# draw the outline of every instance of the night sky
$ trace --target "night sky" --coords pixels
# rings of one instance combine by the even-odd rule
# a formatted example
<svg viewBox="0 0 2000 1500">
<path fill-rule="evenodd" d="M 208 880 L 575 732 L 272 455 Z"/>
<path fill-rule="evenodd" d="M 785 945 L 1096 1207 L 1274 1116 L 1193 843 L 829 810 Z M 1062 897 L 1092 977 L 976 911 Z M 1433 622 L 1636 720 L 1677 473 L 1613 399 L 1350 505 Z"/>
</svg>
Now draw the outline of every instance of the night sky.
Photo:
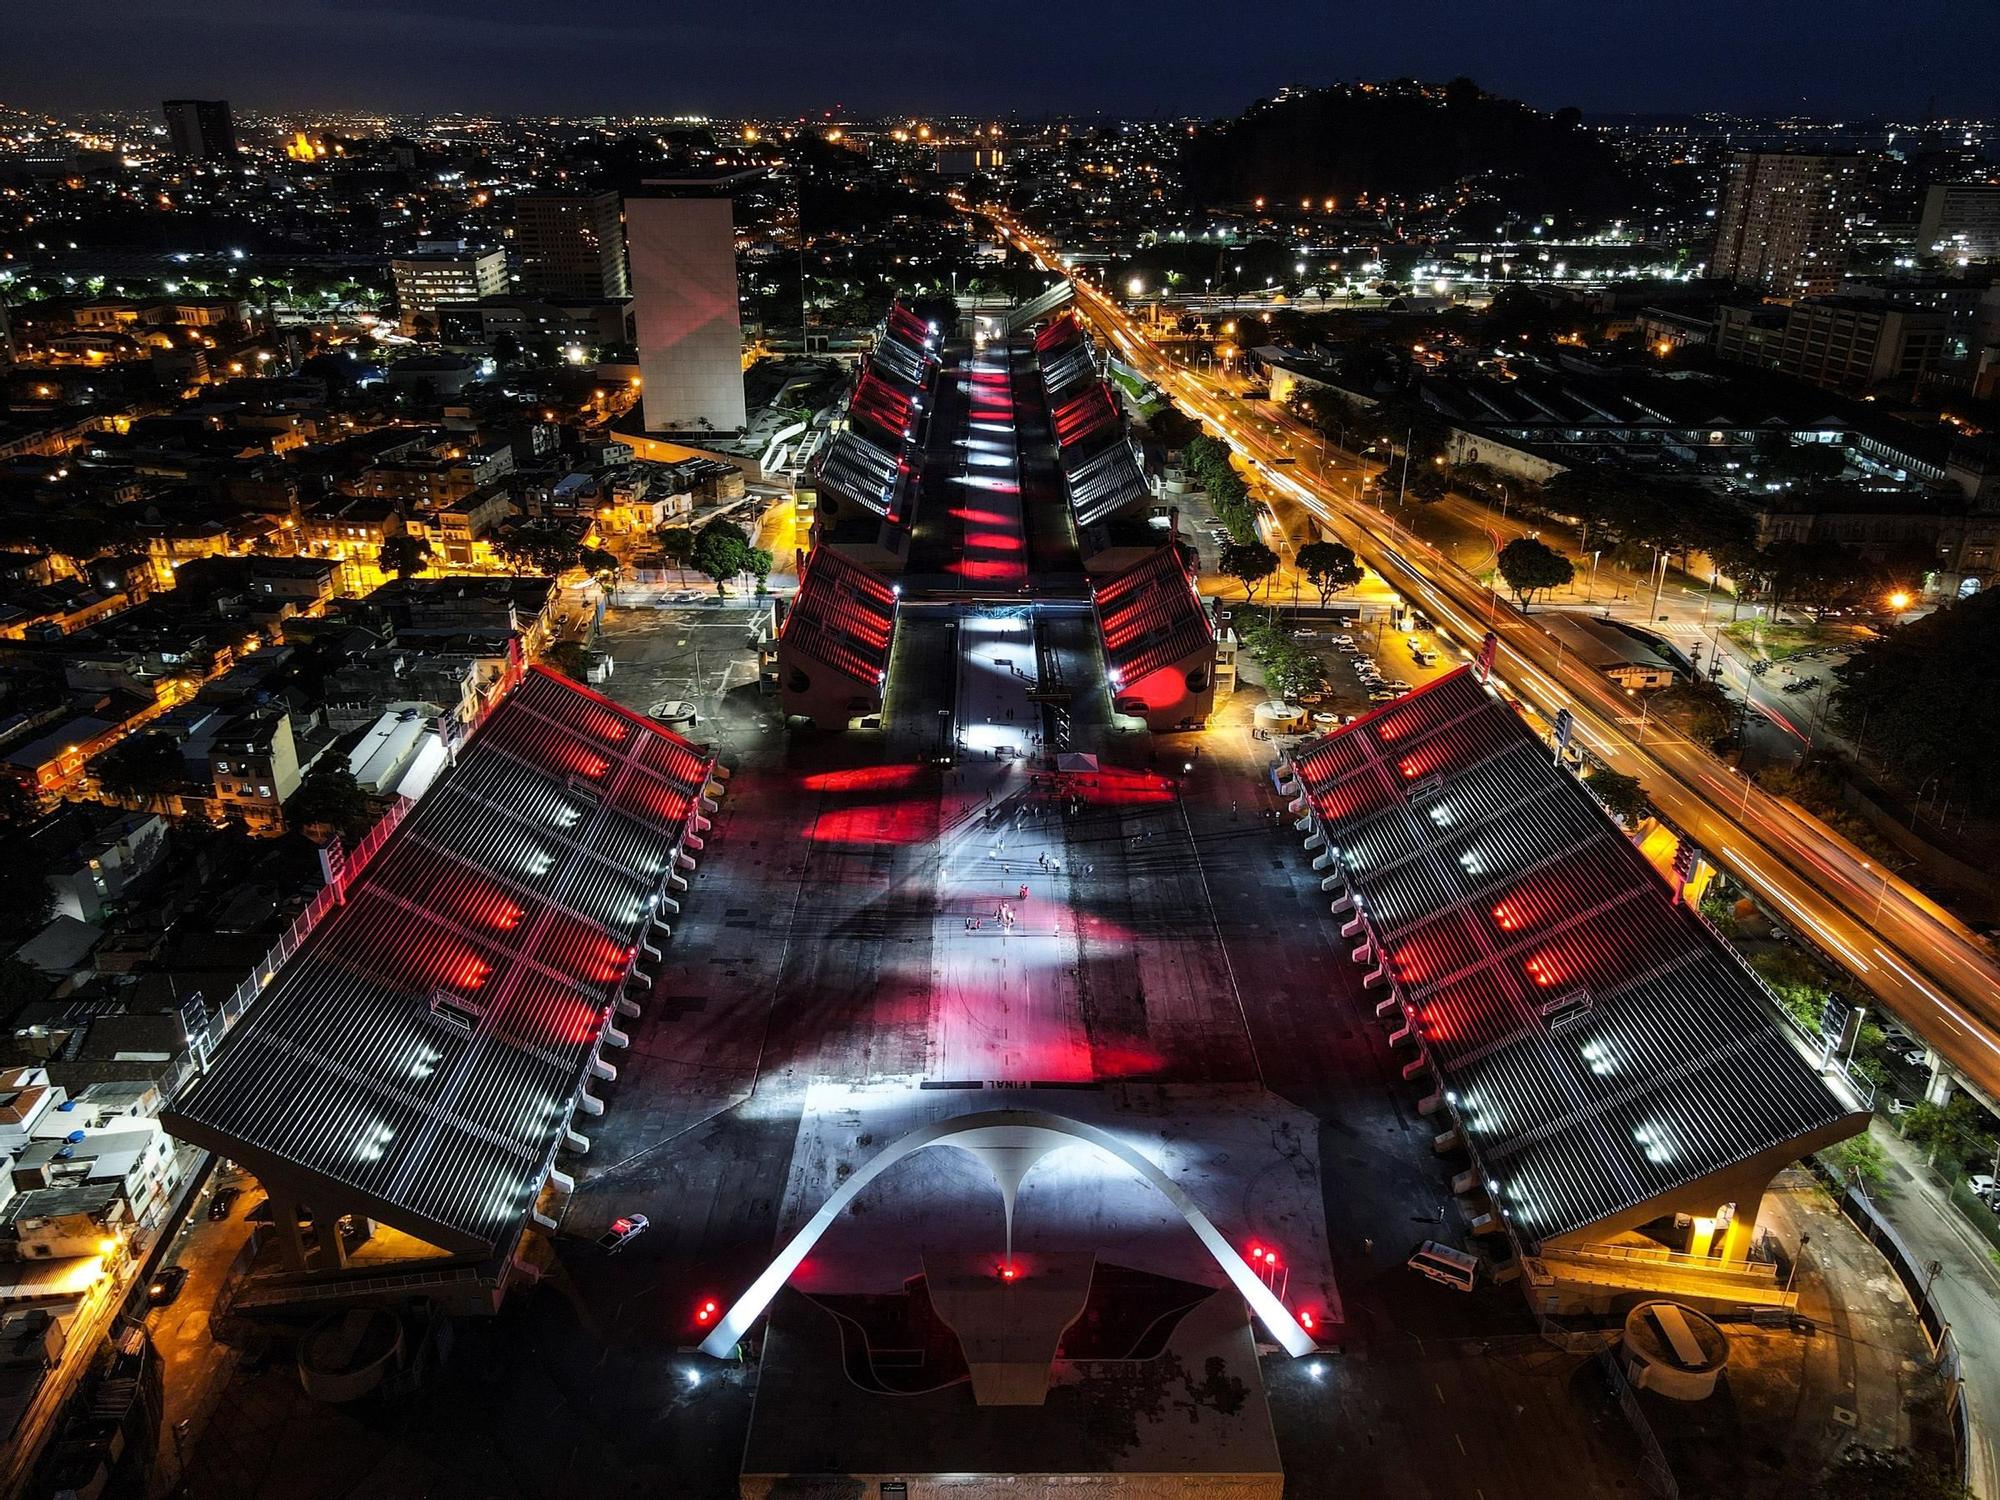
<svg viewBox="0 0 2000 1500">
<path fill-rule="evenodd" d="M 225 96 L 242 106 L 438 111 L 707 113 L 898 110 L 1032 115 L 1091 110 L 1130 114 L 1229 113 L 1283 85 L 1410 75 L 1439 79 L 1465 73 L 1488 89 L 1552 107 L 1571 103 L 1591 111 L 1728 109 L 1763 112 L 2000 115 L 2000 5 L 1993 0 L 1331 0 L 1166 0 L 1115 4 L 1102 0 L 905 0 L 905 4 L 790 0 L 567 0 L 83 0 L 69 4 L 10 4 L 0 10 L 0 103 L 52 109 L 153 105 L 164 96 Z"/>
</svg>

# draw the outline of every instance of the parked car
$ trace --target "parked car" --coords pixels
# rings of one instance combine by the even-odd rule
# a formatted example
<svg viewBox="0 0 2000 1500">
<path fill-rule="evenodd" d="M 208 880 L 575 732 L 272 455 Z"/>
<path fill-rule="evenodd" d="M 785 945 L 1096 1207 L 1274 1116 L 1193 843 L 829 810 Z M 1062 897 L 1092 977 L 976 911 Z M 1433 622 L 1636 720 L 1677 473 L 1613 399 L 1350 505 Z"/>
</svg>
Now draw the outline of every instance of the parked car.
<svg viewBox="0 0 2000 1500">
<path fill-rule="evenodd" d="M 1467 1293 L 1473 1290 L 1478 1278 L 1479 1262 L 1475 1255 L 1426 1239 L 1409 1258 L 1405 1264 L 1428 1278 Z"/>
<path fill-rule="evenodd" d="M 221 1221 L 228 1218 L 235 1202 L 241 1196 L 241 1188 L 225 1185 L 216 1189 L 207 1208 L 207 1217 L 212 1221 Z"/>
<path fill-rule="evenodd" d="M 1975 1195 L 1984 1200 L 1991 1199 L 2000 1188 L 2000 1181 L 1990 1174 L 1984 1173 L 1976 1173 L 1967 1177 L 1967 1185 Z"/>
<path fill-rule="evenodd" d="M 1300 627 L 1293 631 L 1293 638 L 1303 640 L 1316 639 L 1318 632 L 1312 627 Z"/>
<path fill-rule="evenodd" d="M 649 1228 L 649 1220 L 644 1214 L 630 1214 L 614 1219 L 606 1233 L 598 1238 L 597 1244 L 608 1253 L 616 1253 Z"/>
<path fill-rule="evenodd" d="M 148 1305 L 154 1307 L 165 1307 L 174 1302 L 180 1294 L 188 1275 L 186 1268 L 176 1265 L 162 1268 L 148 1285 L 146 1295 Z"/>
</svg>

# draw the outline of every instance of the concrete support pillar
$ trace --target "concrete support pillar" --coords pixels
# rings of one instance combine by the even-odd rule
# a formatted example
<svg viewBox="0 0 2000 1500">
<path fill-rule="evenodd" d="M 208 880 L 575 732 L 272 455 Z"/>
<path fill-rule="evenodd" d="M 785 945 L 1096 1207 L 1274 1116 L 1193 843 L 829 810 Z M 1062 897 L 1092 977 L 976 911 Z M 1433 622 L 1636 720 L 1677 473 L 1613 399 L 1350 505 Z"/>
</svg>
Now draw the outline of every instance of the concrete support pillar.
<svg viewBox="0 0 2000 1500">
<path fill-rule="evenodd" d="M 548 1170 L 546 1182 L 566 1194 L 574 1193 L 576 1186 L 574 1179 L 567 1174 L 552 1166 Z"/>
<path fill-rule="evenodd" d="M 718 812 L 718 803 L 712 798 L 705 796 L 697 800 L 697 805 L 703 813 L 712 816 Z"/>
<path fill-rule="evenodd" d="M 642 991 L 650 991 L 653 984 L 652 977 L 635 968 L 625 977 L 627 986 L 636 987 Z"/>
<path fill-rule="evenodd" d="M 609 1082 L 617 1080 L 618 1075 L 617 1069 L 612 1065 L 604 1061 L 601 1056 L 593 1055 L 590 1064 L 590 1072 L 591 1076 L 601 1081 Z"/>
<path fill-rule="evenodd" d="M 1311 863 L 1311 868 L 1318 870 L 1326 870 L 1332 868 L 1336 863 L 1336 856 L 1330 851 L 1324 851 L 1314 857 Z"/>
<path fill-rule="evenodd" d="M 1378 1019 L 1386 1020 L 1398 1013 L 1401 1008 L 1401 999 L 1397 994 L 1393 993 L 1378 1002 L 1375 1008 L 1375 1014 Z"/>
<path fill-rule="evenodd" d="M 1357 910 L 1340 928 L 1340 932 L 1343 937 L 1351 939 L 1364 934 L 1366 927 L 1365 921 Z"/>
<path fill-rule="evenodd" d="M 576 1103 L 576 1108 L 589 1117 L 601 1117 L 606 1109 L 604 1103 L 585 1091 L 580 1091 Z"/>
<path fill-rule="evenodd" d="M 697 862 L 684 851 L 676 855 L 674 863 L 680 870 L 694 870 L 697 866 Z"/>
<path fill-rule="evenodd" d="M 1389 976 L 1385 963 L 1380 964 L 1363 977 L 1364 989 L 1377 987 L 1389 983 Z"/>
<path fill-rule="evenodd" d="M 688 883 L 684 876 L 676 873 L 668 875 L 668 884 L 670 888 L 676 891 L 685 893 L 689 888 Z"/>
<path fill-rule="evenodd" d="M 1925 1091 L 1925 1100 L 1941 1108 L 1948 1105 L 1955 1090 L 1956 1082 L 1945 1060 L 1935 1052 L 1927 1049 L 1926 1059 L 1930 1072 Z"/>
<path fill-rule="evenodd" d="M 602 1045 L 622 1049 L 629 1047 L 630 1041 L 629 1036 L 612 1025 L 607 1021 L 603 1028 L 601 1041 Z"/>
<path fill-rule="evenodd" d="M 346 1245 L 340 1230 L 338 1214 L 328 1213 L 323 1215 L 315 1211 L 312 1221 L 317 1243 L 317 1270 L 328 1271 L 343 1269 L 347 1263 Z"/>
<path fill-rule="evenodd" d="M 574 1155 L 587 1154 L 590 1149 L 590 1139 L 572 1128 L 565 1128 L 562 1138 L 562 1148 Z"/>
<path fill-rule="evenodd" d="M 302 1273 L 310 1269 L 305 1242 L 298 1221 L 299 1206 L 296 1199 L 270 1191 L 268 1195 L 274 1229 L 285 1266 L 290 1271 Z"/>
<path fill-rule="evenodd" d="M 679 900 L 662 894 L 657 903 L 658 911 L 667 914 L 678 914 L 681 909 Z"/>
<path fill-rule="evenodd" d="M 1343 915 L 1353 910 L 1356 904 L 1355 898 L 1352 892 L 1347 890 L 1342 890 L 1330 904 L 1330 912 L 1335 915 Z M 1337 877 L 1329 877 L 1329 880 L 1337 880 Z"/>
<path fill-rule="evenodd" d="M 1438 1134 L 1434 1139 L 1433 1146 L 1435 1154 L 1446 1155 L 1458 1149 L 1461 1143 L 1461 1138 L 1458 1129 L 1454 1128 Z"/>
<path fill-rule="evenodd" d="M 704 849 L 705 845 L 696 832 L 690 831 L 684 837 L 682 843 L 684 848 L 698 852 Z"/>
<path fill-rule="evenodd" d="M 642 1014 L 642 1008 L 632 1000 L 622 995 L 615 1001 L 614 1008 L 617 1014 L 627 1019 L 638 1019 Z"/>
<path fill-rule="evenodd" d="M 1402 1070 L 1402 1077 L 1407 1081 L 1414 1081 L 1423 1075 L 1429 1068 L 1428 1058 L 1421 1055 L 1404 1066 Z"/>
<path fill-rule="evenodd" d="M 1321 832 L 1315 831 L 1305 838 L 1303 846 L 1309 852 L 1317 852 L 1324 849 L 1326 845 L 1326 840 Z"/>
</svg>

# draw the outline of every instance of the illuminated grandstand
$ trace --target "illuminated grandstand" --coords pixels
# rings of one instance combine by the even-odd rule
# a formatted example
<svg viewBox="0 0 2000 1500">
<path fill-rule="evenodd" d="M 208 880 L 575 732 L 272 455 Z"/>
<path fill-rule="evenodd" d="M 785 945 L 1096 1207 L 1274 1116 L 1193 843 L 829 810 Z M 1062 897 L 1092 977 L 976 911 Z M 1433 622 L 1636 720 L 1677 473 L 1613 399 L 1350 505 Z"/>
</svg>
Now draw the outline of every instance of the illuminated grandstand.
<svg viewBox="0 0 2000 1500">
<path fill-rule="evenodd" d="M 1408 1076 L 1435 1075 L 1439 1092 L 1426 1104 L 1455 1123 L 1440 1149 L 1466 1148 L 1475 1166 L 1461 1181 L 1473 1215 L 1543 1253 L 1594 1245 L 1637 1230 L 1722 1264 L 1741 1263 L 1750 1246 L 1764 1189 L 1780 1167 L 1865 1128 L 1869 1114 L 1833 1061 L 1780 1017 L 1774 1002 L 1515 712 L 1481 685 L 1468 666 L 1291 753 L 1277 771 L 1365 977 L 1415 1057 Z M 1693 1226 L 1693 1244 L 1674 1244 L 1676 1214 Z"/>
<path fill-rule="evenodd" d="M 634 965 L 661 940 L 720 790 L 714 759 L 661 727 L 539 667 L 501 704 L 229 1036 L 205 1073 L 164 1116 L 175 1134 L 245 1164 L 269 1191 L 294 1273 L 308 1268 L 293 1213 L 314 1225 L 321 1273 L 342 1269 L 346 1240 L 335 1226 L 382 1223 L 469 1264 L 500 1263 L 487 1274 L 503 1285 L 508 1252 L 548 1184 L 563 1185 L 556 1152 L 588 1149 L 573 1119 L 602 1111 L 587 1082 L 617 1076 L 601 1052 L 625 1044 L 613 1015 L 638 1012 L 625 990 L 651 983 Z"/>
</svg>

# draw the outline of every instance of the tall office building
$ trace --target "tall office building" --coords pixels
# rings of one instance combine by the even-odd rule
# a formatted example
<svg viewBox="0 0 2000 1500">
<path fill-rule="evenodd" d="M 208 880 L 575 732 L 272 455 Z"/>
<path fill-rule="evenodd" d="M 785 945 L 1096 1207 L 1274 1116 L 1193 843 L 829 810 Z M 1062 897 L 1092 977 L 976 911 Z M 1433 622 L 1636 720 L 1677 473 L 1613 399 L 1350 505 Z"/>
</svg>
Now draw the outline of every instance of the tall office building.
<svg viewBox="0 0 2000 1500">
<path fill-rule="evenodd" d="M 207 160 L 231 160 L 238 154 L 230 106 L 226 100 L 177 99 L 164 101 L 163 110 L 174 154 L 184 158 Z"/>
<path fill-rule="evenodd" d="M 1826 295 L 1836 291 L 1844 268 L 1858 183 L 1857 159 L 1852 155 L 1733 152 L 1716 218 L 1716 241 L 1709 272 L 1717 278 L 1759 286 L 1777 295 Z"/>
<path fill-rule="evenodd" d="M 613 191 L 591 193 L 529 193 L 510 199 L 512 216 L 508 231 L 524 291 L 565 298 L 623 298 L 630 295 L 619 195 Z"/>
<path fill-rule="evenodd" d="M 2000 183 L 1935 183 L 1927 188 L 1918 230 L 1917 247 L 1920 254 L 1941 256 L 1949 261 L 1979 261 L 2000 259 Z"/>
<path fill-rule="evenodd" d="M 690 434 L 739 432 L 747 425 L 732 196 L 736 188 L 762 174 L 754 171 L 722 171 L 650 181 L 624 204 L 646 427 L 651 431 Z"/>
<path fill-rule="evenodd" d="M 506 255 L 501 249 L 477 249 L 458 241 L 427 241 L 392 259 L 391 270 L 403 333 L 436 332 L 437 308 L 442 304 L 475 302 L 484 297 L 497 296 L 507 291 Z"/>
</svg>

